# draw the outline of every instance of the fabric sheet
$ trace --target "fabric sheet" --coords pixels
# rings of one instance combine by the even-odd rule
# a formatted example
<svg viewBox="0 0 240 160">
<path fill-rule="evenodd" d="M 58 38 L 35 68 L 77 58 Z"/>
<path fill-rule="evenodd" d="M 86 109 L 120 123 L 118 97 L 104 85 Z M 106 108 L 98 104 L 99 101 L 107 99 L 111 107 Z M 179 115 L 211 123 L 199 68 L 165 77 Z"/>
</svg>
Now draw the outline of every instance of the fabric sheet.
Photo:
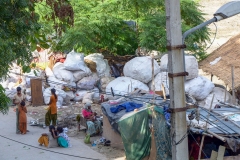
<svg viewBox="0 0 240 160">
<path fill-rule="evenodd" d="M 118 122 L 121 135 L 124 146 L 126 157 L 127 160 L 140 160 L 149 155 L 150 154 L 151 142 L 151 134 L 149 126 L 149 121 L 148 110 L 146 109 L 135 113 L 132 115 L 122 119 L 122 117 Z"/>
<path fill-rule="evenodd" d="M 118 105 L 115 107 L 111 107 L 110 109 L 112 113 L 116 113 L 122 110 L 125 110 L 127 112 L 133 111 L 134 109 L 139 108 L 143 106 L 143 104 L 139 104 L 132 102 L 125 102 L 125 103 Z"/>
<path fill-rule="evenodd" d="M 163 109 L 159 107 L 155 107 L 154 109 L 155 111 L 155 115 L 157 116 L 153 116 L 152 121 L 153 125 L 155 142 L 156 142 L 157 155 L 156 159 L 159 160 L 172 160 L 172 156 L 171 151 L 172 153 L 171 146 L 170 129 L 171 128 L 167 125 L 166 120 L 164 115 L 164 111 Z"/>
</svg>

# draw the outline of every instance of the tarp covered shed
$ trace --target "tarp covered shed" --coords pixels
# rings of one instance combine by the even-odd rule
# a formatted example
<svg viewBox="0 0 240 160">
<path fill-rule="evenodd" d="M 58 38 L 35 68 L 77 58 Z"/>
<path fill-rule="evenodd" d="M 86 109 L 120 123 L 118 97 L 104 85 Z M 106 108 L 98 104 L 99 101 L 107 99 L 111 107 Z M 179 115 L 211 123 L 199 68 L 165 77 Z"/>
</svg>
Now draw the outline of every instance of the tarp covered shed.
<svg viewBox="0 0 240 160">
<path fill-rule="evenodd" d="M 102 104 L 103 113 L 107 116 L 110 123 L 114 129 L 120 132 L 126 155 L 127 160 L 138 159 L 142 159 L 148 155 L 153 156 L 159 160 L 171 160 L 171 149 L 170 126 L 169 119 L 171 115 L 168 111 L 170 101 L 162 99 L 159 95 L 155 99 L 156 105 L 149 105 L 152 103 L 153 95 L 149 94 L 144 95 L 126 96 L 124 100 L 119 104 L 111 105 L 106 102 Z M 198 107 L 199 115 L 190 120 L 188 117 L 194 112 L 196 113 L 197 109 L 187 109 L 186 116 L 188 123 L 188 132 L 190 137 L 193 134 L 203 135 L 204 134 L 212 135 L 216 139 L 214 140 L 210 138 L 213 142 L 218 139 L 228 147 L 225 149 L 231 150 L 231 153 L 238 153 L 240 146 L 240 115 L 239 108 L 235 108 L 225 105 L 219 103 L 218 108 L 215 108 L 210 111 L 202 107 Z M 117 113 L 111 113 L 110 108 L 126 102 L 134 102 L 140 104 L 145 104 L 138 111 L 126 112 L 126 110 L 122 110 Z M 152 153 L 152 147 L 155 147 L 155 154 Z M 151 140 L 154 137 L 154 145 L 152 145 Z M 208 124 L 206 131 L 205 128 L 205 124 Z M 206 144 L 203 149 L 208 149 Z M 191 102 L 188 96 L 187 100 Z M 199 117 L 199 121 L 195 120 Z"/>
</svg>

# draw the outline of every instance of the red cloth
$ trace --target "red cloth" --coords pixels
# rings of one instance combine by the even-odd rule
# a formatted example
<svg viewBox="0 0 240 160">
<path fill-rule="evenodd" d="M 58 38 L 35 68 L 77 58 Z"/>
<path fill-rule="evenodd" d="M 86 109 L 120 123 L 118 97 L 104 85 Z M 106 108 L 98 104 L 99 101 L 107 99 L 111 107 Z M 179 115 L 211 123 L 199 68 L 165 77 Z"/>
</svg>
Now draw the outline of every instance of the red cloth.
<svg viewBox="0 0 240 160">
<path fill-rule="evenodd" d="M 66 59 L 67 58 L 61 58 L 60 61 L 62 63 L 64 63 Z"/>
<path fill-rule="evenodd" d="M 192 146 L 193 149 L 191 157 L 195 158 L 194 159 L 194 160 L 198 160 L 198 157 L 200 148 L 197 143 L 193 143 Z"/>
<path fill-rule="evenodd" d="M 92 111 L 88 111 L 85 109 L 82 110 L 82 116 L 83 114 L 84 118 L 90 118 L 91 114 L 92 116 Z"/>
</svg>

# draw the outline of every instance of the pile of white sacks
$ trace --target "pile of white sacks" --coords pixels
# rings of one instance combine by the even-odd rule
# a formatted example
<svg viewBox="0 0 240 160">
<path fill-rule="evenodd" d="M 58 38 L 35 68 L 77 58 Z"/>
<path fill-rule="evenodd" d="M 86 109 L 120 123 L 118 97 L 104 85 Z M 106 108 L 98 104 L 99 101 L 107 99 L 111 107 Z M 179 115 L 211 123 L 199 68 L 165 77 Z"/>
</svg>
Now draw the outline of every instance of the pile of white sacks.
<svg viewBox="0 0 240 160">
<path fill-rule="evenodd" d="M 57 107 L 61 107 L 64 102 L 67 103 L 72 99 L 75 101 L 79 101 L 83 103 L 92 103 L 93 98 L 99 98 L 99 88 L 97 87 L 97 83 L 99 80 L 102 87 L 101 89 L 105 90 L 104 86 L 112 79 L 110 76 L 110 68 L 107 61 L 102 54 L 98 53 L 91 54 L 85 57 L 83 53 L 77 53 L 73 51 L 68 54 L 65 62 L 63 63 L 58 62 L 54 66 L 52 72 L 48 67 L 46 70 L 46 74 L 48 77 L 48 82 L 51 87 L 44 90 L 43 94 L 45 103 L 47 104 L 49 100 L 51 94 L 49 89 L 54 87 L 57 91 L 58 97 L 63 97 L 59 99 L 58 98 L 58 102 Z M 96 63 L 96 67 L 97 73 L 92 73 L 90 69 L 89 69 L 84 62 L 84 59 L 90 60 Z M 65 92 L 61 89 L 65 86 L 77 88 L 77 92 L 69 91 Z"/>
<path fill-rule="evenodd" d="M 105 91 L 107 84 L 115 78 L 110 77 L 110 68 L 107 61 L 102 54 L 96 53 L 89 55 L 85 57 L 83 53 L 77 53 L 73 51 L 68 54 L 64 63 L 59 62 L 55 64 L 52 70 L 47 67 L 45 71 L 37 70 L 37 75 L 34 74 L 34 70 L 31 71 L 31 73 L 25 74 L 22 76 L 23 82 L 19 85 L 14 86 L 20 77 L 20 76 L 15 74 L 11 72 L 19 73 L 20 73 L 20 68 L 17 66 L 13 66 L 11 71 L 10 71 L 10 78 L 7 80 L 1 83 L 6 90 L 6 94 L 11 100 L 16 92 L 16 88 L 19 86 L 26 90 L 27 100 L 31 101 L 31 97 L 30 78 L 41 78 L 45 80 L 45 76 L 41 76 L 45 72 L 48 78 L 47 79 L 50 86 L 49 88 L 43 88 L 44 103 L 48 104 L 50 99 L 51 93 L 50 89 L 54 88 L 56 89 L 56 93 L 58 96 L 57 106 L 60 108 L 61 107 L 72 99 L 79 101 L 83 103 L 92 103 L 93 98 L 99 98 L 99 88 L 96 87 L 99 80 L 101 86 L 101 90 Z M 90 60 L 96 63 L 96 67 L 97 73 L 92 73 L 90 69 L 89 69 L 84 62 L 84 58 Z M 77 88 L 77 92 L 69 91 L 63 91 L 64 86 Z"/>
<path fill-rule="evenodd" d="M 226 102 L 228 102 L 231 100 L 231 96 L 228 92 L 223 89 L 219 87 L 215 87 L 214 83 L 213 83 L 208 79 L 202 76 L 198 75 L 198 64 L 196 59 L 194 56 L 186 55 L 185 58 L 185 64 L 186 72 L 190 73 L 188 74 L 190 75 L 186 76 L 185 88 L 185 92 L 195 98 L 199 105 L 206 108 L 210 108 L 211 103 L 213 95 L 214 95 L 214 97 L 212 107 L 214 108 L 216 104 L 220 103 L 217 101 L 224 101 L 225 95 L 226 92 Z M 161 70 L 167 70 L 168 62 L 168 55 L 164 55 L 161 59 L 161 67 L 160 65 Z M 157 82 L 160 81 L 158 75 L 155 78 Z M 163 82 L 165 86 L 167 85 L 166 81 Z M 158 73 L 161 74 L 163 73 Z"/>
<path fill-rule="evenodd" d="M 152 90 L 152 58 L 147 56 L 143 57 L 136 57 L 125 64 L 124 69 L 124 77 L 120 77 L 116 78 L 110 77 L 110 68 L 107 61 L 102 54 L 98 53 L 91 54 L 85 57 L 83 53 L 77 53 L 73 51 L 68 54 L 65 63 L 56 63 L 52 70 L 46 67 L 45 72 L 48 78 L 49 88 L 43 88 L 43 95 L 45 104 L 48 104 L 51 94 L 50 89 L 54 87 L 57 91 L 58 99 L 57 106 L 60 107 L 66 103 L 68 103 L 70 99 L 84 103 L 88 102 L 92 102 L 93 98 L 99 98 L 99 86 L 101 90 L 106 92 L 104 96 L 110 99 L 115 99 L 121 95 L 125 95 L 133 91 L 137 88 L 146 91 Z M 198 64 L 196 58 L 192 56 L 185 56 L 186 71 L 190 74 L 186 78 L 185 87 L 185 91 L 194 98 L 195 98 L 199 105 L 209 109 L 213 95 L 215 95 L 213 106 L 217 104 L 219 100 L 223 100 L 225 95 L 225 90 L 215 86 L 211 81 L 204 77 L 198 75 Z M 161 63 L 160 67 L 154 59 L 154 74 L 155 90 L 158 91 L 162 90 L 162 85 L 163 85 L 167 94 L 169 94 L 169 83 L 167 70 L 168 64 L 168 55 L 166 54 L 161 59 Z M 7 94 L 11 99 L 16 92 L 16 86 L 14 86 L 20 76 L 10 73 L 10 78 L 6 81 L 1 83 L 6 90 L 6 96 Z M 26 88 L 27 99 L 31 100 L 30 78 L 24 78 L 21 87 Z M 95 62 L 97 67 L 97 73 L 92 73 L 90 69 L 84 64 L 84 58 Z M 64 91 L 62 90 L 64 86 L 68 86 L 78 88 L 76 92 L 70 91 Z M 37 71 L 37 76 L 32 72 L 24 75 L 33 77 L 41 77 L 43 72 L 35 70 Z M 227 102 L 231 100 L 231 95 L 226 91 L 226 98 Z M 19 68 L 17 66 L 13 66 L 12 71 L 19 73 Z M 112 97 L 112 91 L 116 96 Z M 100 85 L 96 84 L 100 81 Z"/>
<path fill-rule="evenodd" d="M 124 73 L 125 77 L 121 77 L 117 78 L 109 83 L 106 88 L 106 92 L 111 95 L 111 87 L 115 95 L 124 95 L 134 91 L 135 88 L 141 89 L 147 91 L 152 90 L 152 62 L 150 57 L 136 57 L 125 64 L 124 69 Z M 185 88 L 185 92 L 195 98 L 199 105 L 209 109 L 213 95 L 215 96 L 213 103 L 213 108 L 217 104 L 219 100 L 223 101 L 225 94 L 225 90 L 221 88 L 215 86 L 211 81 L 204 77 L 198 75 L 198 64 L 196 58 L 193 56 L 185 56 L 186 71 L 190 74 L 186 77 Z M 169 82 L 167 70 L 168 70 L 168 55 L 166 54 L 161 58 L 161 62 L 160 67 L 154 59 L 154 74 L 155 90 L 158 91 L 162 90 L 163 85 L 167 94 L 169 94 Z M 226 102 L 230 101 L 231 95 L 226 91 Z"/>
</svg>

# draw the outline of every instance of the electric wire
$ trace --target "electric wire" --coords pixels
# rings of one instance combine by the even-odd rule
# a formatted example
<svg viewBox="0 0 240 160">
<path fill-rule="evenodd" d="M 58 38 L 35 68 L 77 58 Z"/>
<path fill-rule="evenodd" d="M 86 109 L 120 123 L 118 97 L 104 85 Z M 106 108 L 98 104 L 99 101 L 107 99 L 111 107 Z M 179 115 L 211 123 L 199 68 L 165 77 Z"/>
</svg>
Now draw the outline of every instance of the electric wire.
<svg viewBox="0 0 240 160">
<path fill-rule="evenodd" d="M 215 32 L 214 37 L 212 41 L 209 46 L 205 49 L 205 51 L 209 49 L 212 45 L 215 40 L 218 29 L 217 30 L 217 26 L 214 22 L 213 24 L 215 25 Z"/>
<path fill-rule="evenodd" d="M 79 156 L 69 154 L 63 153 L 58 152 L 49 150 L 47 149 L 42 148 L 27 144 L 13 139 L 7 137 L 2 135 L 0 135 L 0 137 L 4 138 L 17 143 L 25 145 L 31 147 L 42 150 L 54 153 L 68 156 L 72 157 L 81 158 L 92 160 L 99 160 L 101 159 L 96 159 L 87 157 Z"/>
</svg>

